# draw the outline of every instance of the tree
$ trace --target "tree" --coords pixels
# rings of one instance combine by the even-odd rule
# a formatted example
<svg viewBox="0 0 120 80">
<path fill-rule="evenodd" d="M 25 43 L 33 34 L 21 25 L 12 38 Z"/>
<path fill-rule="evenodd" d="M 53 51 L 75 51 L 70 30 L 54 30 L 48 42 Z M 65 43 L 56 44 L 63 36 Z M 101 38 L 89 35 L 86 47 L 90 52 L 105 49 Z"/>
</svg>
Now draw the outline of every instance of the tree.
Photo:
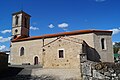
<svg viewBox="0 0 120 80">
<path fill-rule="evenodd" d="M 120 48 L 120 42 L 115 42 L 115 44 L 113 46 L 114 53 L 118 53 L 118 52 Z"/>
</svg>

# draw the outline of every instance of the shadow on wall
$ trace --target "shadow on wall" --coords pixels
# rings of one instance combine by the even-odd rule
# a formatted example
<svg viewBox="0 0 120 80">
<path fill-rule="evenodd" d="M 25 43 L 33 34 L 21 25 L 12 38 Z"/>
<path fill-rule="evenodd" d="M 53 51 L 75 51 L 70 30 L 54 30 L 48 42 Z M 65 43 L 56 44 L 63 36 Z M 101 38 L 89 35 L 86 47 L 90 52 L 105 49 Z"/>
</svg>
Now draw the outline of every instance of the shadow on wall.
<svg viewBox="0 0 120 80">
<path fill-rule="evenodd" d="M 84 44 L 82 45 L 83 47 L 83 53 L 86 53 L 87 59 L 88 60 L 96 62 L 102 62 L 100 60 L 101 58 L 99 54 L 95 49 L 91 47 L 84 41 Z"/>
<path fill-rule="evenodd" d="M 102 62 L 100 60 L 101 58 L 98 52 L 93 48 L 88 46 L 87 51 L 87 59 L 91 61 L 98 62 Z"/>
<path fill-rule="evenodd" d="M 85 53 L 87 57 L 87 61 L 88 60 L 96 62 L 102 62 L 100 60 L 101 58 L 99 54 L 95 49 L 91 47 L 84 41 L 84 44 L 82 45 L 83 51 L 83 53 Z"/>
</svg>

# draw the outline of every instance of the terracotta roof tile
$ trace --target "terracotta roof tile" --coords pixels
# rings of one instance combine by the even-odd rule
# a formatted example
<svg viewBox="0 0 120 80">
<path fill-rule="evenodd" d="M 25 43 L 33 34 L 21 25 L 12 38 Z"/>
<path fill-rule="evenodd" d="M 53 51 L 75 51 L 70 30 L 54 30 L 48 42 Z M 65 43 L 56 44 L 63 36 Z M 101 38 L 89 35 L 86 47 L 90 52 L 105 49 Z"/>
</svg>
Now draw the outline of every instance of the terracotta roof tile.
<svg viewBox="0 0 120 80">
<path fill-rule="evenodd" d="M 61 36 L 74 35 L 79 34 L 92 33 L 108 33 L 112 34 L 112 31 L 102 30 L 79 30 L 70 32 L 65 32 L 54 34 L 48 34 L 40 36 L 36 36 L 24 38 L 17 38 L 12 40 L 12 42 L 24 41 L 28 40 L 32 40 L 45 38 L 49 38 Z"/>
</svg>

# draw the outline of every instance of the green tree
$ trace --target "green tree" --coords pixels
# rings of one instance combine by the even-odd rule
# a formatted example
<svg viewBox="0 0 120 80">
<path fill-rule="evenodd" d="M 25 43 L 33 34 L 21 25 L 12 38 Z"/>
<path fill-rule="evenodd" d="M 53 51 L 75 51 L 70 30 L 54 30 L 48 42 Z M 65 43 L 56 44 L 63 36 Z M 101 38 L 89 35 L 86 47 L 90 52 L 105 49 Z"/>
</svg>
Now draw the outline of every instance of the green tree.
<svg viewBox="0 0 120 80">
<path fill-rule="evenodd" d="M 118 52 L 120 48 L 120 42 L 115 42 L 115 44 L 113 46 L 114 53 L 118 53 Z"/>
</svg>

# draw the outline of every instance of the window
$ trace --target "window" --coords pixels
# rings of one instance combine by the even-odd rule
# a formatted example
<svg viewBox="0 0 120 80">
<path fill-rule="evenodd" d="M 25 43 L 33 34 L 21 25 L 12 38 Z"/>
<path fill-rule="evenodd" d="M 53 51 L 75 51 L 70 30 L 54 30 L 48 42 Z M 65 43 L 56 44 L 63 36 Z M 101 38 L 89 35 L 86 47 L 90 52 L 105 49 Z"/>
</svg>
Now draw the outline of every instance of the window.
<svg viewBox="0 0 120 80">
<path fill-rule="evenodd" d="M 16 33 L 19 31 L 16 29 L 15 32 Z"/>
<path fill-rule="evenodd" d="M 107 48 L 105 46 L 105 39 L 103 37 L 101 40 L 101 45 L 102 49 L 103 49 Z"/>
<path fill-rule="evenodd" d="M 20 56 L 23 56 L 24 54 L 24 47 L 21 47 L 20 52 Z"/>
<path fill-rule="evenodd" d="M 64 50 L 59 50 L 59 58 L 64 58 Z"/>
<path fill-rule="evenodd" d="M 25 16 L 25 27 L 27 27 L 27 18 Z"/>
<path fill-rule="evenodd" d="M 12 38 L 15 39 L 17 38 L 17 35 L 16 35 Z"/>
<path fill-rule="evenodd" d="M 15 24 L 18 25 L 18 22 L 19 16 L 14 17 L 16 18 Z"/>
</svg>

